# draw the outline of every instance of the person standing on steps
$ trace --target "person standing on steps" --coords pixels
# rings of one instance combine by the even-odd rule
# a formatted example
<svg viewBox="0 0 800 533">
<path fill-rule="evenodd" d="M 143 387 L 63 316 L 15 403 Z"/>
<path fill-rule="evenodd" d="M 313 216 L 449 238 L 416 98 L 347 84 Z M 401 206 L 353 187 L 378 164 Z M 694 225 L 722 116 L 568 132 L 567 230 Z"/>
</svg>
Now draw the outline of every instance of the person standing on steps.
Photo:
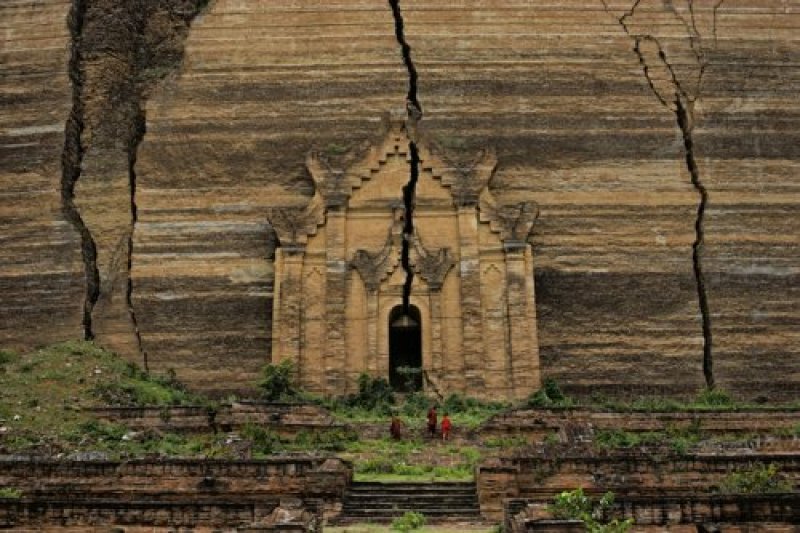
<svg viewBox="0 0 800 533">
<path fill-rule="evenodd" d="M 434 438 L 436 434 L 437 420 L 437 415 L 436 406 L 432 405 L 429 410 L 427 414 L 427 424 L 429 435 Z"/>
<path fill-rule="evenodd" d="M 449 436 L 452 426 L 452 424 L 449 418 L 448 413 L 445 412 L 441 422 L 442 440 L 445 441 L 449 440 Z"/>
</svg>

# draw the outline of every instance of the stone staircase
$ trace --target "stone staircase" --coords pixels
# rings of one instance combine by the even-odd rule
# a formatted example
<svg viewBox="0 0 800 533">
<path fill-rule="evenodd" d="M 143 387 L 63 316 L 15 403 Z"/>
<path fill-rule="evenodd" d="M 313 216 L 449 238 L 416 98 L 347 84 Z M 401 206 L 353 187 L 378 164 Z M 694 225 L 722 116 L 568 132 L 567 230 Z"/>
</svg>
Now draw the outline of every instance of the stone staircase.
<svg viewBox="0 0 800 533">
<path fill-rule="evenodd" d="M 460 522 L 482 522 L 477 494 L 476 484 L 472 482 L 387 483 L 371 482 L 352 482 L 344 499 L 342 513 L 334 520 L 338 524 L 350 524 L 360 522 L 388 522 L 408 511 L 414 511 L 424 514 L 427 522 L 455 521 Z"/>
</svg>

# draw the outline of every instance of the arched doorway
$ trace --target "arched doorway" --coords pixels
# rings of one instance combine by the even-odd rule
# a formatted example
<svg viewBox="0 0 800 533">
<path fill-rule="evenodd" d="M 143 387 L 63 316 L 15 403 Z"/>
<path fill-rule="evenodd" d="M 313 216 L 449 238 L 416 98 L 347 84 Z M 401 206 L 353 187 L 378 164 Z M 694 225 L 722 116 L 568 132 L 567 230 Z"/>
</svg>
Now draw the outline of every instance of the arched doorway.
<svg viewBox="0 0 800 533">
<path fill-rule="evenodd" d="M 397 392 L 410 392 L 422 390 L 422 339 L 421 318 L 419 310 L 414 306 L 409 306 L 406 314 L 402 306 L 397 306 L 389 313 L 389 379 L 391 387 Z"/>
</svg>

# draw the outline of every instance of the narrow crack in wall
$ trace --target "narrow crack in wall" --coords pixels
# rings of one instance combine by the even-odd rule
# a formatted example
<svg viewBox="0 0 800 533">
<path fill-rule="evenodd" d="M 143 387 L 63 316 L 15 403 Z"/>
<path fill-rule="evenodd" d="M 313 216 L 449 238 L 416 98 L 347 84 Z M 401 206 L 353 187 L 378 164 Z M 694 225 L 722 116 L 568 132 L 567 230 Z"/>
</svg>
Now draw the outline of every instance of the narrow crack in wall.
<svg viewBox="0 0 800 533">
<path fill-rule="evenodd" d="M 694 106 L 701 93 L 703 78 L 708 62 L 702 43 L 702 35 L 699 30 L 692 0 L 685 0 L 689 17 L 682 15 L 671 0 L 661 3 L 685 28 L 691 52 L 697 64 L 695 87 L 688 87 L 678 76 L 675 69 L 668 59 L 667 53 L 657 37 L 647 33 L 637 33 L 631 30 L 632 21 L 642 0 L 636 0 L 631 7 L 618 18 L 614 16 L 605 0 L 601 0 L 606 12 L 617 20 L 625 32 L 634 42 L 634 49 L 650 88 L 661 104 L 675 114 L 677 124 L 682 136 L 685 159 L 692 185 L 699 196 L 694 227 L 695 237 L 692 247 L 692 262 L 703 333 L 703 373 L 708 389 L 714 389 L 712 328 L 702 258 L 704 247 L 704 228 L 705 214 L 709 199 L 709 194 L 702 181 L 695 157 L 693 133 L 694 123 Z M 711 29 L 714 45 L 717 39 L 717 12 L 725 0 L 719 0 L 713 5 Z M 643 44 L 655 45 L 658 63 L 654 66 L 649 62 Z M 665 69 L 667 76 L 653 76 L 651 71 L 658 68 Z M 658 85 L 668 78 L 671 94 Z"/>
<path fill-rule="evenodd" d="M 138 209 L 136 201 L 137 179 L 135 168 L 138 148 L 146 132 L 146 120 L 144 111 L 140 108 L 135 120 L 134 131 L 128 149 L 128 169 L 131 210 L 131 222 L 127 252 L 127 269 L 126 304 L 133 328 L 137 347 L 142 358 L 144 370 L 149 373 L 148 356 L 144 347 L 133 301 L 133 283 L 132 278 L 134 234 L 138 218 Z"/>
<path fill-rule="evenodd" d="M 71 37 L 71 49 L 68 67 L 70 80 L 72 85 L 72 107 L 65 126 L 65 140 L 61 160 L 62 167 L 61 188 L 62 213 L 68 222 L 73 226 L 80 236 L 82 258 L 85 276 L 86 290 L 83 305 L 83 317 L 82 321 L 84 338 L 89 341 L 94 338 L 92 327 L 92 312 L 99 297 L 100 289 L 100 276 L 97 264 L 97 249 L 96 244 L 75 203 L 75 187 L 81 175 L 84 153 L 81 137 L 84 129 L 84 110 L 83 97 L 84 77 L 81 70 L 82 60 L 82 37 L 87 8 L 85 0 L 73 0 L 68 19 L 68 27 Z"/>
<path fill-rule="evenodd" d="M 705 278 L 702 266 L 702 255 L 704 244 L 704 220 L 708 199 L 708 192 L 701 180 L 695 158 L 692 133 L 693 126 L 692 117 L 680 97 L 675 99 L 677 121 L 683 136 L 685 156 L 687 165 L 693 186 L 700 196 L 695 223 L 695 238 L 692 248 L 693 252 L 692 257 L 699 306 L 701 314 L 704 341 L 703 350 L 703 372 L 708 389 L 713 389 L 715 385 L 713 372 L 712 333 Z"/>
<path fill-rule="evenodd" d="M 407 119 L 407 128 L 409 140 L 410 175 L 408 183 L 402 189 L 405 213 L 401 257 L 402 267 L 406 274 L 406 278 L 403 287 L 403 311 L 408 314 L 414 274 L 410 259 L 410 249 L 414 233 L 414 223 L 413 219 L 416 191 L 416 186 L 419 176 L 420 161 L 416 138 L 417 123 L 422 119 L 423 111 L 417 97 L 417 72 L 411 56 L 411 48 L 406 41 L 404 30 L 404 22 L 398 0 L 388 0 L 392 10 L 395 26 L 395 33 L 397 41 L 400 46 L 404 63 L 408 72 L 409 84 L 406 100 Z"/>
</svg>

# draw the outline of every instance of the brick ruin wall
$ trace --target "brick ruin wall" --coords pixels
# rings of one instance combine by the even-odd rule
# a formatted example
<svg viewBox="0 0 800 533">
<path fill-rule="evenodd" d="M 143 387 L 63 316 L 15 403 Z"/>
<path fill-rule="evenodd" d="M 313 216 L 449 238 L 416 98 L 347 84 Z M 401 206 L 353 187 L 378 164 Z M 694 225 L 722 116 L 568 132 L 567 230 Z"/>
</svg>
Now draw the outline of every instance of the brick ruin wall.
<svg viewBox="0 0 800 533">
<path fill-rule="evenodd" d="M 173 459 L 169 460 L 105 461 L 31 460 L 20 459 L 0 461 L 0 486 L 15 487 L 25 493 L 21 499 L 0 499 L 0 528 L 33 527 L 58 527 L 65 530 L 117 527 L 147 528 L 190 528 L 202 531 L 234 527 L 243 532 L 247 526 L 263 524 L 275 508 L 283 505 L 286 498 L 293 498 L 319 518 L 339 513 L 345 490 L 351 481 L 352 469 L 338 459 L 283 457 L 263 460 L 246 461 Z"/>
<path fill-rule="evenodd" d="M 500 163 L 490 187 L 499 199 L 536 201 L 541 210 L 533 241 L 541 371 L 573 393 L 692 395 L 704 383 L 712 360 L 715 383 L 744 398 L 796 399 L 799 381 L 800 257 L 797 220 L 800 155 L 797 100 L 800 6 L 795 0 L 654 1 L 491 1 L 401 0 L 404 33 L 418 74 L 417 89 L 426 111 L 421 133 L 460 166 L 482 147 L 494 146 Z M 312 189 L 303 161 L 311 148 L 324 152 L 333 166 L 345 166 L 372 140 L 384 112 L 404 115 L 408 76 L 395 35 L 395 21 L 387 1 L 216 0 L 209 3 L 181 0 L 142 4 L 117 0 L 8 1 L 0 5 L 4 45 L 0 51 L 3 124 L 0 133 L 0 347 L 23 348 L 86 335 L 155 371 L 172 368 L 192 386 L 221 394 L 248 389 L 270 354 L 274 235 L 265 220 L 268 207 L 304 204 Z"/>
<path fill-rule="evenodd" d="M 669 504 L 670 499 L 688 501 L 694 498 L 701 500 L 713 497 L 713 489 L 729 474 L 757 464 L 775 464 L 796 489 L 800 480 L 800 462 L 795 454 L 715 455 L 662 456 L 634 452 L 625 454 L 611 454 L 606 456 L 542 457 L 523 457 L 503 461 L 499 464 L 479 466 L 477 477 L 482 513 L 494 519 L 503 519 L 505 502 L 510 499 L 521 499 L 543 503 L 551 502 L 553 497 L 560 492 L 580 487 L 593 494 L 612 491 L 618 500 L 630 498 L 646 501 L 653 507 Z"/>
</svg>

